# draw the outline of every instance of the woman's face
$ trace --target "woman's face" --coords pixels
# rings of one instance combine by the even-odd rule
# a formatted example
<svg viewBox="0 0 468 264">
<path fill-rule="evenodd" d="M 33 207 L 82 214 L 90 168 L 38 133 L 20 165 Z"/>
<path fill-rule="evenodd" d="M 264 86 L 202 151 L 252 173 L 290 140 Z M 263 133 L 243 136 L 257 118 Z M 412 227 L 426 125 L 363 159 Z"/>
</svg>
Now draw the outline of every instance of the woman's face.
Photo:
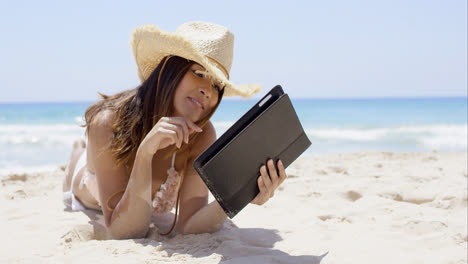
<svg viewBox="0 0 468 264">
<path fill-rule="evenodd" d="M 207 77 L 196 71 L 204 71 L 204 69 L 201 65 L 194 63 L 185 74 L 184 76 L 176 88 L 173 104 L 175 111 L 174 116 L 182 116 L 189 119 L 193 122 L 197 122 L 210 113 L 217 103 L 219 94 L 220 84 Z"/>
</svg>

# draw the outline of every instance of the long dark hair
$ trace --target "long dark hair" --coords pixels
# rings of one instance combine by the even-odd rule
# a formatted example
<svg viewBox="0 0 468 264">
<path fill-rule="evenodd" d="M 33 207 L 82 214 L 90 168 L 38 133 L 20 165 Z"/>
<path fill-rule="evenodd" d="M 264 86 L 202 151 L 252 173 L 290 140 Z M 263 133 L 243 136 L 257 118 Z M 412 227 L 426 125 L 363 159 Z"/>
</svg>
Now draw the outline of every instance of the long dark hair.
<svg viewBox="0 0 468 264">
<path fill-rule="evenodd" d="M 112 123 L 113 136 L 109 148 L 119 164 L 123 163 L 133 167 L 130 161 L 136 154 L 137 149 L 144 138 L 161 117 L 169 116 L 174 112 L 173 101 L 176 88 L 186 73 L 195 62 L 178 56 L 166 56 L 159 64 L 145 81 L 136 88 L 124 91 L 110 96 L 99 93 L 102 99 L 89 107 L 85 113 L 85 121 L 86 133 L 89 133 L 89 128 L 97 114 L 104 110 L 112 110 L 115 114 L 115 118 Z M 218 102 L 210 113 L 195 123 L 200 127 L 204 127 L 218 107 L 224 92 L 223 88 L 218 95 Z M 183 152 L 189 149 L 200 133 L 194 133 L 190 135 L 189 144 L 183 144 L 180 151 L 174 144 L 169 152 L 168 157 L 177 151 Z"/>
</svg>

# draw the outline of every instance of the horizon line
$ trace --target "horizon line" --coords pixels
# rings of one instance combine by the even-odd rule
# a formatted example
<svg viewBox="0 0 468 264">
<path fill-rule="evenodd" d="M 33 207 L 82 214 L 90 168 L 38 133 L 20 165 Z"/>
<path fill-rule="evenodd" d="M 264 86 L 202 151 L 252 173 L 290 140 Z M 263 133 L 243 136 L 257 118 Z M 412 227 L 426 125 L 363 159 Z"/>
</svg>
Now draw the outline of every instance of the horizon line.
<svg viewBox="0 0 468 264">
<path fill-rule="evenodd" d="M 464 98 L 468 98 L 468 95 L 456 95 L 454 96 L 450 95 L 445 96 L 374 96 L 352 97 L 297 97 L 291 96 L 290 99 L 293 100 L 381 100 L 404 99 L 449 99 Z M 17 104 L 49 104 L 72 103 L 90 103 L 99 101 L 97 100 L 69 100 L 55 101 L 39 100 L 37 101 L 0 101 L 0 105 Z M 236 101 L 242 101 L 259 100 L 264 97 L 241 98 L 237 97 L 232 98 L 226 97 L 221 100 Z"/>
</svg>

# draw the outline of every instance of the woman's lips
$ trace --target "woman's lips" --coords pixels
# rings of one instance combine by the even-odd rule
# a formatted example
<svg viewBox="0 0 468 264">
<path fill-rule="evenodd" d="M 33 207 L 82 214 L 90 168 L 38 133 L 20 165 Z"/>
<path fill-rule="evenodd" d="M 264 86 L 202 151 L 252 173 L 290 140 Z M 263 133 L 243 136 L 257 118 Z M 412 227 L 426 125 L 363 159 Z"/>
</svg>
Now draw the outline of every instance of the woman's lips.
<svg viewBox="0 0 468 264">
<path fill-rule="evenodd" d="M 197 101 L 198 103 L 198 101 L 190 97 L 188 97 L 188 99 L 191 103 L 192 104 L 197 108 L 201 110 L 203 110 L 203 108 L 198 104 L 193 101 Z"/>
</svg>

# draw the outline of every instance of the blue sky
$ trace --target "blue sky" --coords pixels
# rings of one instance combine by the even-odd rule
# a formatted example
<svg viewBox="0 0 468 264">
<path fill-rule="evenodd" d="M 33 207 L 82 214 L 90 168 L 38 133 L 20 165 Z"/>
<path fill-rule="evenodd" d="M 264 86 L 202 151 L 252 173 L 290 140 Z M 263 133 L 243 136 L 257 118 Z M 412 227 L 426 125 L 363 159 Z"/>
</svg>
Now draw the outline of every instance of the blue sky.
<svg viewBox="0 0 468 264">
<path fill-rule="evenodd" d="M 2 1 L 0 8 L 0 102 L 69 101 L 88 101 L 97 99 L 97 91 L 110 94 L 137 86 L 139 82 L 136 73 L 136 67 L 128 43 L 131 32 L 134 27 L 150 23 L 172 32 L 183 22 L 197 20 L 213 22 L 228 27 L 235 35 L 234 60 L 230 79 L 236 83 L 260 82 L 264 89 L 257 97 L 261 96 L 276 84 L 280 84 L 292 98 L 307 97 L 313 98 L 467 96 L 467 4 L 465 0 L 441 1 L 400 1 L 209 1 L 195 1 Z"/>
</svg>

